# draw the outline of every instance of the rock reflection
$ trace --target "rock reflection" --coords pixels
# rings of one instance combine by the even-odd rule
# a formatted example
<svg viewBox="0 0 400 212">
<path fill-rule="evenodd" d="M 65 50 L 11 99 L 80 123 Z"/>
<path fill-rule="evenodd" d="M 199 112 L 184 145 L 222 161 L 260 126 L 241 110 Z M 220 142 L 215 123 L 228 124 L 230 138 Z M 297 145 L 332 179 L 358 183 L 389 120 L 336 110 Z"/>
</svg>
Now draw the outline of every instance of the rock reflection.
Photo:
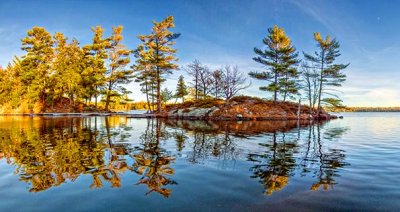
<svg viewBox="0 0 400 212">
<path fill-rule="evenodd" d="M 265 189 L 265 194 L 271 195 L 287 186 L 291 177 L 297 174 L 301 176 L 309 176 L 316 180 L 311 186 L 311 190 L 317 190 L 320 188 L 327 190 L 336 184 L 335 178 L 339 177 L 338 169 L 348 165 L 345 161 L 345 152 L 339 149 L 330 148 L 329 142 L 333 142 L 341 137 L 349 129 L 338 127 L 325 127 L 325 123 L 319 123 L 291 121 L 219 122 L 189 121 L 179 120 L 169 120 L 166 125 L 175 128 L 180 128 L 186 130 L 193 138 L 193 147 L 189 154 L 189 162 L 198 163 L 211 157 L 221 159 L 217 156 L 223 155 L 222 159 L 227 159 L 234 160 L 238 155 L 246 153 L 246 159 L 253 164 L 250 169 L 252 173 L 251 177 L 259 180 Z M 238 138 L 254 138 L 254 136 L 268 140 L 260 142 L 257 150 L 248 151 L 237 148 Z M 179 142 L 183 142 L 182 138 Z"/>
<path fill-rule="evenodd" d="M 266 133 L 277 132 L 282 132 L 298 128 L 304 127 L 310 125 L 310 121 L 298 121 L 294 120 L 282 121 L 204 121 L 176 120 L 166 120 L 167 126 L 171 127 L 184 129 L 190 132 L 201 132 L 212 135 L 225 134 L 231 135 L 237 137 L 244 137 L 257 135 L 261 135 Z"/>
</svg>

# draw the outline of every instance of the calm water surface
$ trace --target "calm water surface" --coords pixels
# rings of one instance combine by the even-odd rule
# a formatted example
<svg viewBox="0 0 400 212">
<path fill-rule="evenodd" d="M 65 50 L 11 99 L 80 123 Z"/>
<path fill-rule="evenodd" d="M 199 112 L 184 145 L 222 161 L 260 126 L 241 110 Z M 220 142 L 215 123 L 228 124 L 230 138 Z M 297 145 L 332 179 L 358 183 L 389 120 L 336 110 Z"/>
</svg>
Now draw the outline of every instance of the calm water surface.
<svg viewBox="0 0 400 212">
<path fill-rule="evenodd" d="M 291 122 L 230 122 L 170 121 L 139 119 L 127 119 L 123 117 L 60 118 L 0 117 L 0 211 L 176 211 L 241 211 L 290 210 L 371 210 L 394 211 L 400 209 L 400 113 L 344 113 L 345 119 L 316 124 Z"/>
</svg>

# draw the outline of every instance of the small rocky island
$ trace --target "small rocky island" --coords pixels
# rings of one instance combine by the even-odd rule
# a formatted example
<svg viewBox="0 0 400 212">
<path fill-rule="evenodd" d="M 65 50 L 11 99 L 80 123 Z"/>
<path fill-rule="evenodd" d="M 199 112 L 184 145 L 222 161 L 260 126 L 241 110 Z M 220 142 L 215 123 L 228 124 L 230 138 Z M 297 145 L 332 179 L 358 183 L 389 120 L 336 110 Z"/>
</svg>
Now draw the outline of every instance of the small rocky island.
<svg viewBox="0 0 400 212">
<path fill-rule="evenodd" d="M 318 117 L 315 111 L 310 114 L 310 108 L 305 105 L 301 105 L 291 102 L 275 102 L 254 97 L 242 96 L 238 96 L 226 101 L 213 99 L 205 99 L 193 101 L 189 101 L 179 104 L 167 105 L 164 111 L 155 115 L 155 116 L 171 119 L 204 120 L 295 120 L 299 119 L 304 120 L 313 120 L 317 119 L 324 120 L 337 118 L 337 116 L 332 115 L 322 110 Z"/>
</svg>

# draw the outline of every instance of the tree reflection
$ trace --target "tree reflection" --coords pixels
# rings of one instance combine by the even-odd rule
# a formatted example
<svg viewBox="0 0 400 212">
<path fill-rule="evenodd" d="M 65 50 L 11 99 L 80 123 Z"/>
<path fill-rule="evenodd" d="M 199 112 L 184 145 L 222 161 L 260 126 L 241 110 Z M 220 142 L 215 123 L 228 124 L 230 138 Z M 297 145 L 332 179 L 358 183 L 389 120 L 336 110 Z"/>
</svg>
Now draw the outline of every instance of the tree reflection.
<svg viewBox="0 0 400 212">
<path fill-rule="evenodd" d="M 324 148 L 324 142 L 328 142 L 339 138 L 348 131 L 348 128 L 339 127 L 331 128 L 327 128 L 321 137 L 321 124 L 317 124 L 312 126 L 313 129 L 308 131 L 313 134 L 309 136 L 310 140 L 307 144 L 311 144 L 311 136 L 315 143 L 316 147 L 313 154 L 305 158 L 306 161 L 310 161 L 308 166 L 303 166 L 303 172 L 311 172 L 317 180 L 311 187 L 311 190 L 318 190 L 321 188 L 324 190 L 328 190 L 333 187 L 336 183 L 335 178 L 340 176 L 338 173 L 338 169 L 345 166 L 350 165 L 344 161 L 345 157 L 344 151 L 339 149 Z M 317 136 L 315 134 L 315 127 L 316 129 Z"/>
<path fill-rule="evenodd" d="M 132 131 L 126 120 L 120 117 L 110 117 L 104 118 L 95 117 L 91 118 L 57 118 L 53 119 L 37 118 L 28 119 L 21 122 L 11 122 L 6 126 L 0 125 L 0 158 L 16 167 L 15 173 L 20 180 L 29 184 L 29 191 L 38 192 L 75 180 L 83 174 L 93 178 L 89 188 L 102 188 L 106 184 L 117 188 L 122 186 L 122 175 L 128 173 L 139 178 L 136 184 L 147 188 L 146 194 L 157 193 L 168 198 L 172 193 L 171 185 L 178 184 L 172 178 L 175 172 L 172 166 L 176 161 L 176 157 L 181 157 L 188 162 L 196 164 L 214 165 L 216 161 L 224 166 L 226 161 L 236 163 L 236 160 L 247 160 L 250 164 L 251 177 L 258 180 L 264 188 L 265 194 L 270 195 L 285 188 L 294 176 L 307 176 L 313 179 L 311 190 L 329 190 L 336 184 L 340 168 L 347 166 L 345 152 L 333 144 L 349 129 L 338 127 L 331 127 L 323 123 L 316 123 L 291 121 L 219 122 L 189 121 L 148 119 L 137 141 L 132 139 Z M 251 143 L 255 139 L 263 139 L 260 143 Z"/>
<path fill-rule="evenodd" d="M 259 178 L 260 182 L 264 185 L 266 194 L 271 196 L 274 191 L 280 190 L 287 185 L 290 176 L 293 172 L 296 166 L 296 162 L 293 155 L 296 150 L 297 146 L 296 141 L 291 139 L 287 140 L 285 133 L 281 133 L 281 141 L 277 141 L 278 132 L 273 132 L 271 138 L 272 142 L 262 143 L 258 145 L 268 148 L 269 151 L 257 154 L 250 153 L 248 156 L 248 160 L 257 164 L 250 169 L 253 173 L 253 178 Z"/>
<path fill-rule="evenodd" d="M 326 128 L 322 135 L 322 122 L 315 124 L 311 124 L 305 128 L 298 127 L 296 131 L 279 131 L 270 133 L 271 140 L 264 143 L 259 144 L 262 150 L 265 146 L 267 151 L 256 153 L 252 153 L 248 154 L 248 160 L 256 164 L 249 169 L 253 172 L 252 178 L 257 178 L 264 185 L 266 194 L 271 195 L 274 191 L 278 191 L 284 188 L 288 184 L 289 178 L 299 172 L 301 176 L 305 176 L 309 173 L 318 181 L 311 185 L 311 190 L 317 190 L 322 187 L 325 191 L 332 187 L 336 183 L 335 178 L 339 176 L 338 169 L 350 164 L 344 162 L 345 157 L 344 150 L 328 148 L 324 148 L 324 143 L 340 138 L 348 129 L 346 128 Z M 302 142 L 301 134 L 305 136 L 305 142 Z M 303 157 L 297 155 L 304 154 Z M 300 167 L 299 171 L 296 170 Z"/>
<path fill-rule="evenodd" d="M 167 154 L 165 149 L 161 148 L 160 139 L 167 137 L 167 133 L 160 120 L 149 120 L 147 127 L 140 138 L 141 142 L 139 147 L 135 148 L 127 141 L 130 137 L 129 130 L 131 129 L 121 117 L 110 117 L 102 118 L 95 117 L 91 118 L 62 118 L 50 119 L 42 118 L 25 120 L 24 125 L 28 120 L 31 124 L 27 126 L 15 125 L 0 128 L 1 139 L 0 144 L 0 159 L 5 158 L 8 163 L 16 166 L 16 173 L 23 182 L 30 184 L 29 192 L 39 192 L 59 185 L 67 181 L 75 181 L 80 175 L 90 175 L 93 180 L 89 188 L 103 188 L 105 181 L 113 187 L 121 187 L 121 175 L 128 171 L 141 175 L 138 184 L 145 184 L 149 189 L 149 193 L 154 191 L 166 197 L 170 195 L 172 191 L 165 186 L 177 183 L 167 177 L 174 174 L 174 170 L 169 165 L 174 162 L 175 158 Z M 130 167 L 127 162 L 128 156 L 135 160 Z"/>
<path fill-rule="evenodd" d="M 175 158 L 171 156 L 167 155 L 165 149 L 160 147 L 160 140 L 162 136 L 166 133 L 163 129 L 161 121 L 152 119 L 153 120 L 148 120 L 148 124 L 146 129 L 142 136 L 140 137 L 141 141 L 141 147 L 138 147 L 133 155 L 135 162 L 133 165 L 134 172 L 142 176 L 137 184 L 143 184 L 147 186 L 149 190 L 146 194 L 153 192 L 157 192 L 165 197 L 169 197 L 172 191 L 172 190 L 165 186 L 172 184 L 176 184 L 176 182 L 167 177 L 174 174 L 174 170 L 169 165 L 174 162 Z"/>
<path fill-rule="evenodd" d="M 120 173 L 124 172 L 128 168 L 122 157 L 127 154 L 124 146 L 112 144 L 108 123 L 108 119 L 105 119 L 107 132 L 106 140 L 101 136 L 97 128 L 97 118 L 94 118 L 94 124 L 91 119 L 73 118 L 61 119 L 49 119 L 33 120 L 41 122 L 40 127 L 36 123 L 23 129 L 19 126 L 14 126 L 4 129 L 0 129 L 0 133 L 2 136 L 0 143 L 0 156 L 6 158 L 8 163 L 16 165 L 16 169 L 15 173 L 20 176 L 20 180 L 31 184 L 30 192 L 37 192 L 45 190 L 51 187 L 58 186 L 66 181 L 75 181 L 80 175 L 87 174 L 92 175 L 93 181 L 91 188 L 101 188 L 103 185 L 103 181 L 107 181 L 114 187 L 120 187 Z M 109 151 L 109 157 L 106 156 Z"/>
</svg>

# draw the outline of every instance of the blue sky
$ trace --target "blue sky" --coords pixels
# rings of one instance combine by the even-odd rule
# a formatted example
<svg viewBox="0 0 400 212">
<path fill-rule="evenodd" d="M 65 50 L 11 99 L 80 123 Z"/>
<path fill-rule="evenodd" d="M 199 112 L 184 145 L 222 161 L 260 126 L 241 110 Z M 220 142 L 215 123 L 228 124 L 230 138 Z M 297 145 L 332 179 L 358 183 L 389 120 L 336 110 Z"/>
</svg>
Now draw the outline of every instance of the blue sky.
<svg viewBox="0 0 400 212">
<path fill-rule="evenodd" d="M 124 25 L 125 45 L 133 49 L 138 45 L 137 35 L 149 33 L 152 26 L 151 20 L 161 20 L 170 15 L 175 16 L 176 26 L 174 31 L 182 34 L 177 42 L 179 65 L 184 66 L 195 59 L 214 68 L 229 64 L 238 66 L 245 73 L 256 70 L 262 70 L 261 66 L 252 60 L 254 47 L 262 47 L 261 39 L 266 36 L 267 29 L 275 24 L 284 28 L 299 51 L 312 52 L 316 49 L 311 33 L 318 31 L 324 35 L 330 34 L 340 42 L 342 55 L 338 61 L 351 64 L 345 71 L 348 77 L 346 82 L 340 90 L 345 104 L 351 106 L 400 106 L 400 74 L 399 70 L 400 60 L 400 16 L 398 12 L 400 1 L 380 0 L 370 1 L 354 0 L 319 1 L 251 0 L 194 0 L 92 1 L 65 0 L 61 2 L 51 1 L 0 1 L 0 65 L 4 66 L 16 55 L 22 55 L 20 39 L 24 37 L 27 30 L 34 26 L 42 26 L 52 33 L 61 32 L 71 38 L 76 38 L 82 45 L 90 43 L 92 35 L 90 27 L 100 25 L 104 27 L 108 36 L 112 26 Z M 269 93 L 262 92 L 257 89 L 263 82 L 252 80 L 253 86 L 242 93 L 264 97 L 270 97 Z M 175 90 L 176 80 L 180 74 L 186 74 L 181 70 L 169 76 L 165 86 Z M 143 98 L 136 84 L 132 84 L 127 87 L 133 92 L 132 96 L 136 101 Z"/>
</svg>

